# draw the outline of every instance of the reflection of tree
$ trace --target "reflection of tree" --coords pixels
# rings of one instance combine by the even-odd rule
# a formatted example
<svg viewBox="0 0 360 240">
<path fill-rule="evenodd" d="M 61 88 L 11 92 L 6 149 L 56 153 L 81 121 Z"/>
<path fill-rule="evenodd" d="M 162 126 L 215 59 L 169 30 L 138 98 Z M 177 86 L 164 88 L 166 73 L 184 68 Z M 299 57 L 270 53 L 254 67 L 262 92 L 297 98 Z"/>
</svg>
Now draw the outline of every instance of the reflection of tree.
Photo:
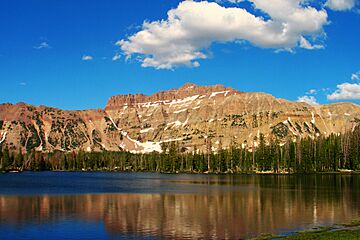
<svg viewBox="0 0 360 240">
<path fill-rule="evenodd" d="M 77 219 L 89 221 L 104 221 L 107 231 L 113 234 L 121 233 L 131 234 L 135 233 L 139 236 L 150 235 L 160 236 L 164 238 L 229 238 L 234 239 L 258 234 L 264 232 L 273 232 L 300 227 L 304 223 L 327 224 L 334 222 L 344 222 L 359 214 L 360 208 L 359 202 L 360 197 L 359 186 L 360 181 L 359 176 L 309 175 L 304 177 L 296 176 L 258 176 L 242 178 L 231 176 L 221 176 L 205 182 L 194 182 L 201 184 L 213 184 L 218 187 L 206 193 L 192 194 L 126 194 L 59 196 L 45 196 L 23 197 L 0 196 L 0 223 L 8 223 L 18 225 L 30 222 L 35 223 L 46 223 L 50 221 L 59 221 L 73 217 Z"/>
</svg>

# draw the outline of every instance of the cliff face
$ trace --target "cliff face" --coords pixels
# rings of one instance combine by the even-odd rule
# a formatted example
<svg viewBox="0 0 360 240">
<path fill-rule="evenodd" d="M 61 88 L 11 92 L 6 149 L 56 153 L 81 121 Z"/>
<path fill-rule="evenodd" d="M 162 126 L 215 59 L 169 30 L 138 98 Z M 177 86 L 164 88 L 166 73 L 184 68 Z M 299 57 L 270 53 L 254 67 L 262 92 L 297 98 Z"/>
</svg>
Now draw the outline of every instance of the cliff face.
<svg viewBox="0 0 360 240">
<path fill-rule="evenodd" d="M 352 130 L 360 118 L 360 106 L 350 103 L 341 103 L 328 105 L 312 106 L 305 103 L 292 102 L 274 97 L 268 94 L 260 93 L 244 93 L 220 85 L 210 86 L 199 86 L 192 84 L 187 84 L 180 88 L 158 93 L 148 96 L 140 94 L 134 95 L 122 95 L 111 97 L 104 110 L 66 111 L 43 106 L 35 107 L 24 103 L 0 105 L 0 144 L 14 150 L 20 149 L 24 150 L 50 151 L 54 150 L 73 151 L 83 150 L 88 151 L 120 151 L 143 152 L 161 151 L 160 144 L 164 142 L 177 141 L 187 152 L 196 149 L 205 150 L 210 141 L 214 151 L 223 147 L 228 147 L 232 144 L 245 145 L 256 145 L 258 136 L 263 133 L 267 139 L 276 138 L 281 142 L 290 139 L 295 140 L 299 137 L 316 137 L 333 133 L 337 134 Z"/>
<path fill-rule="evenodd" d="M 231 89 L 227 89 L 222 85 L 206 86 L 208 87 L 199 86 L 189 83 L 188 83 L 178 89 L 172 89 L 167 91 L 161 92 L 156 93 L 150 96 L 147 96 L 143 94 L 138 94 L 120 95 L 111 97 L 108 102 L 106 106 L 105 110 L 117 109 L 124 106 L 134 106 L 138 104 L 145 103 L 152 103 L 176 100 L 177 99 L 183 99 L 197 95 L 202 94 L 206 94 L 209 92 L 217 92 L 229 90 L 235 91 Z"/>
</svg>

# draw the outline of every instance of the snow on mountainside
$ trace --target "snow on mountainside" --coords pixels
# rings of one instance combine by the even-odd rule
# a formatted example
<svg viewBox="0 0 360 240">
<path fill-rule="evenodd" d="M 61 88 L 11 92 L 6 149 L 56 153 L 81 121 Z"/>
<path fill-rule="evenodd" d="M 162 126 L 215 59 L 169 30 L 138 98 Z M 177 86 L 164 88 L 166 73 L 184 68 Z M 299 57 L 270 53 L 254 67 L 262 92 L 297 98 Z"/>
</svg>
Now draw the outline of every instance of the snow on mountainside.
<svg viewBox="0 0 360 240">
<path fill-rule="evenodd" d="M 240 146 L 256 144 L 260 133 L 264 134 L 267 139 L 276 138 L 281 142 L 288 140 L 295 140 L 300 137 L 318 137 L 322 135 L 336 134 L 351 130 L 358 122 L 360 118 L 360 106 L 350 103 L 341 103 L 328 105 L 312 106 L 305 103 L 292 102 L 263 93 L 244 93 L 221 85 L 209 86 L 199 86 L 189 83 L 177 89 L 161 92 L 148 96 L 142 94 L 114 96 L 110 98 L 104 110 L 67 111 L 43 106 L 36 107 L 24 103 L 0 105 L 0 145 L 6 145 L 11 149 L 46 151 L 58 150 L 67 151 L 81 150 L 88 151 L 129 151 L 135 153 L 161 152 L 161 143 L 176 141 L 185 151 L 204 150 L 211 140 L 213 150 L 229 147 L 232 143 Z"/>
</svg>

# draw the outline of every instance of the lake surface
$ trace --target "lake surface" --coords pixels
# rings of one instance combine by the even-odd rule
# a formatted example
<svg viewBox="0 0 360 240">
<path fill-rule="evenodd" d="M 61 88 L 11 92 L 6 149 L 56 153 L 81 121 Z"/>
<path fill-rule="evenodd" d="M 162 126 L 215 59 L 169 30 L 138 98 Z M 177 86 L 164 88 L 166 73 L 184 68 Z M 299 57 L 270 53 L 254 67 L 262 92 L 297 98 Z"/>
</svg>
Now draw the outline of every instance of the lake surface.
<svg viewBox="0 0 360 240">
<path fill-rule="evenodd" d="M 267 176 L 251 175 L 198 175 L 184 174 L 174 175 L 143 173 L 113 173 L 49 172 L 35 173 L 27 172 L 19 174 L 0 174 L 0 239 L 238 239 L 249 238 L 264 233 L 282 233 L 322 225 L 348 222 L 353 218 L 360 216 L 360 175 L 293 175 L 289 176 L 271 175 Z"/>
</svg>

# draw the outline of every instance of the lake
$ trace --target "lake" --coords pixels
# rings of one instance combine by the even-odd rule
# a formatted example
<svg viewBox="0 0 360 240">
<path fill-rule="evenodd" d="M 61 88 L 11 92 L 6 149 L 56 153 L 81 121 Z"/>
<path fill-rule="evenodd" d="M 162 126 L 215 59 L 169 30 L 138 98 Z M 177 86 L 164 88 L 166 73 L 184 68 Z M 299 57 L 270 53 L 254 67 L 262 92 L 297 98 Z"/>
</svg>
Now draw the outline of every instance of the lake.
<svg viewBox="0 0 360 240">
<path fill-rule="evenodd" d="M 18 174 L 0 174 L 0 239 L 245 239 L 264 233 L 281 233 L 323 225 L 348 222 L 353 218 L 360 216 L 360 175 L 313 174 L 303 175 L 214 175 L 131 173 L 97 172 L 26 172 Z"/>
</svg>

